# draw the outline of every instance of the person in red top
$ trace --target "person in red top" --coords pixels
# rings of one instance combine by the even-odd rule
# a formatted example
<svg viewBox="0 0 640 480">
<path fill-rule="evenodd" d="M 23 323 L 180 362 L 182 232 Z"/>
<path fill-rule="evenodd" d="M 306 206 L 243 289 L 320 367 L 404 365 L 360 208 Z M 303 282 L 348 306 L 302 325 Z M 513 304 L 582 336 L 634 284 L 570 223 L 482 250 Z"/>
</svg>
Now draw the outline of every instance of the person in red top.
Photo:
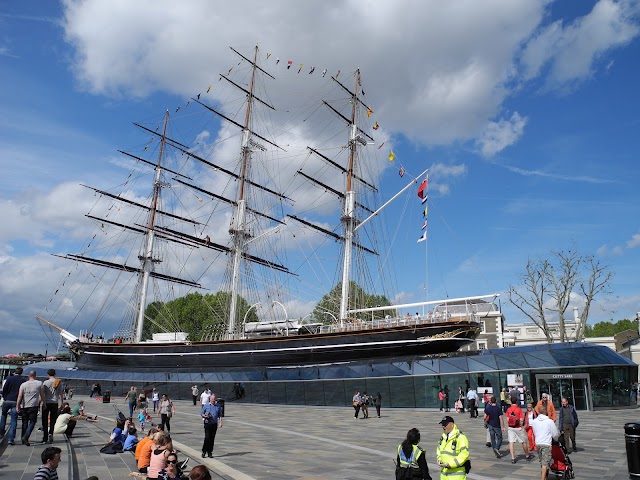
<svg viewBox="0 0 640 480">
<path fill-rule="evenodd" d="M 531 460 L 532 458 L 528 448 L 527 433 L 525 427 L 525 423 L 526 421 L 524 411 L 516 404 L 512 404 L 505 413 L 508 424 L 508 435 L 509 447 L 511 458 L 511 463 L 516 464 L 515 453 L 515 443 L 521 443 L 524 451 L 526 460 Z"/>
</svg>

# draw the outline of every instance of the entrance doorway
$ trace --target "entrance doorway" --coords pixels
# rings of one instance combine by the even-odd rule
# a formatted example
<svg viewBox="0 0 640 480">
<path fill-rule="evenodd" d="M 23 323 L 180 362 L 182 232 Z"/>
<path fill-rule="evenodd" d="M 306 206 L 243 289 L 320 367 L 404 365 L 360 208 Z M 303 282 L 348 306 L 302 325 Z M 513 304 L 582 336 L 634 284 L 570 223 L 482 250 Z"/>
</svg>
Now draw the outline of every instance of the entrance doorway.
<svg viewBox="0 0 640 480">
<path fill-rule="evenodd" d="M 561 404 L 561 397 L 567 397 L 569 404 L 573 405 L 576 410 L 592 410 L 591 399 L 591 388 L 589 374 L 544 374 L 540 375 L 536 375 L 537 398 L 540 398 L 542 393 L 549 393 L 555 407 L 559 408 Z"/>
</svg>

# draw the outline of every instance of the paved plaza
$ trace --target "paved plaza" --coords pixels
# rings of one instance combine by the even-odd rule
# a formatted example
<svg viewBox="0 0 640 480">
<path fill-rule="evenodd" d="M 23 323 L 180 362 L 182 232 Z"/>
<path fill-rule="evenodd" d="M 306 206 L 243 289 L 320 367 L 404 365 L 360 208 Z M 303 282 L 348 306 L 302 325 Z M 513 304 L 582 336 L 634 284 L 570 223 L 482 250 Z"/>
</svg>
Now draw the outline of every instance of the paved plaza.
<svg viewBox="0 0 640 480">
<path fill-rule="evenodd" d="M 440 411 L 414 409 L 382 409 L 382 418 L 375 418 L 375 409 L 371 409 L 369 419 L 353 419 L 353 408 L 317 407 L 245 404 L 227 401 L 223 428 L 218 432 L 213 459 L 200 459 L 203 430 L 198 408 L 187 401 L 175 401 L 176 415 L 171 419 L 173 444 L 180 452 L 180 458 L 191 457 L 190 466 L 200 463 L 207 465 L 217 479 L 256 480 L 319 479 L 369 480 L 394 478 L 394 460 L 397 446 L 411 427 L 420 429 L 432 477 L 439 478 L 439 472 L 435 464 L 435 447 L 442 431 L 438 423 L 443 415 Z M 94 474 L 101 480 L 135 478 L 128 475 L 137 469 L 131 453 L 104 455 L 98 451 L 107 441 L 114 424 L 114 403 L 126 414 L 128 409 L 121 399 L 112 399 L 112 404 L 105 404 L 87 397 L 77 396 L 72 400 L 85 399 L 87 411 L 101 416 L 98 423 L 80 421 L 69 443 L 57 435 L 54 444 L 63 450 L 63 460 L 58 470 L 60 480 L 82 480 Z M 627 409 L 581 413 L 577 436 L 579 451 L 571 455 L 577 479 L 620 480 L 628 478 L 623 425 L 628 422 L 640 422 L 640 409 Z M 539 479 L 539 464 L 537 458 L 527 463 L 520 447 L 516 465 L 511 464 L 507 444 L 502 447 L 503 459 L 497 459 L 485 444 L 485 430 L 481 419 L 470 419 L 468 414 L 451 413 L 459 427 L 470 439 L 472 469 L 469 479 Z M 31 480 L 40 463 L 40 455 L 44 445 L 7 445 L 6 440 L 0 446 L 0 478 Z M 31 440 L 40 440 L 41 432 L 34 432 Z"/>
</svg>

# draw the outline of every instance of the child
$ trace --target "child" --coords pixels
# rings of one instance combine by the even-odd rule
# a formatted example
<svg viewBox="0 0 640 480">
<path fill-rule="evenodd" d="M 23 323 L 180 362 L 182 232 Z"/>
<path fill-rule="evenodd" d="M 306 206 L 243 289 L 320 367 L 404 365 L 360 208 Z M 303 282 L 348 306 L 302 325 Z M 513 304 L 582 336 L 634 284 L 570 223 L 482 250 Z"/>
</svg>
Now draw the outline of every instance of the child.
<svg viewBox="0 0 640 480">
<path fill-rule="evenodd" d="M 148 415 L 145 407 L 144 409 L 141 409 L 138 415 L 138 419 L 140 424 L 140 428 L 144 433 L 145 427 L 145 422 L 147 419 Z"/>
<path fill-rule="evenodd" d="M 123 450 L 126 451 L 134 451 L 138 440 L 136 428 L 133 426 L 129 426 L 128 434 L 125 440 Z"/>
</svg>

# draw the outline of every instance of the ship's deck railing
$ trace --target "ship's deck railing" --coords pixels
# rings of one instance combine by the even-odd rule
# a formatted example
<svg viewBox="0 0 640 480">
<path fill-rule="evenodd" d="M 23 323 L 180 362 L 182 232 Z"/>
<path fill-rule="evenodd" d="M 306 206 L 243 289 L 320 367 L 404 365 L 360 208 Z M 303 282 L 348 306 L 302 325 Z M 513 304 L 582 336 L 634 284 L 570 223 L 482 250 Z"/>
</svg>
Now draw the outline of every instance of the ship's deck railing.
<svg viewBox="0 0 640 480">
<path fill-rule="evenodd" d="M 432 315 L 378 319 L 365 321 L 356 319 L 345 321 L 341 324 L 322 325 L 319 329 L 319 333 L 331 333 L 349 331 L 355 331 L 386 328 L 402 326 L 412 326 L 444 322 L 449 321 L 455 322 L 462 321 L 478 322 L 477 316 L 473 314 L 454 314 L 440 315 L 436 314 Z"/>
</svg>

